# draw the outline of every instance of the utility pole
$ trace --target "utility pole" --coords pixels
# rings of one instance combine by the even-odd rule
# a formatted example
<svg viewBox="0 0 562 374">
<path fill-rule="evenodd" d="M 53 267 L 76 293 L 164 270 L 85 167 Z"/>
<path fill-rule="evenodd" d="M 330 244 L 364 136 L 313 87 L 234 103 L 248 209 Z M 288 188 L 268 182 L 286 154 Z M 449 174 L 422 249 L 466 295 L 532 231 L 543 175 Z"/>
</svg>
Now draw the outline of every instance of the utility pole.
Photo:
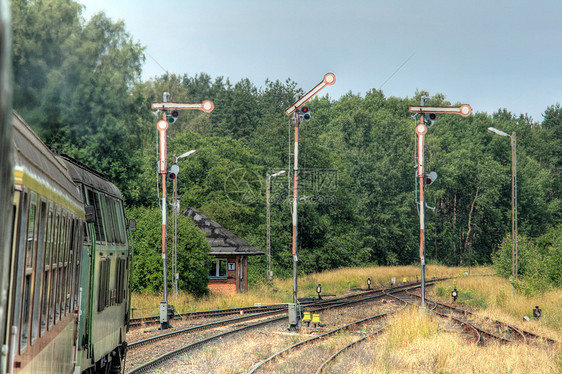
<svg viewBox="0 0 562 374">
<path fill-rule="evenodd" d="M 178 285 L 179 273 L 177 269 L 177 219 L 178 213 L 180 209 L 180 202 L 177 196 L 177 181 L 179 173 L 179 167 L 177 164 L 179 159 L 190 156 L 196 152 L 194 149 L 183 154 L 178 157 L 174 156 L 174 164 L 175 168 L 172 180 L 173 180 L 173 195 L 172 199 L 173 221 L 173 239 L 172 262 L 172 288 L 175 296 L 178 294 Z"/>
<path fill-rule="evenodd" d="M 518 235 L 517 212 L 517 182 L 516 143 L 516 132 L 514 132 L 510 135 L 502 131 L 489 126 L 488 130 L 490 133 L 510 138 L 511 152 L 511 162 L 512 184 L 511 202 L 512 208 L 512 277 L 517 279 L 518 275 Z"/>
<path fill-rule="evenodd" d="M 163 300 L 160 304 L 160 321 L 161 325 L 160 329 L 167 329 L 171 327 L 169 323 L 168 310 L 167 285 L 167 239 L 166 235 L 167 219 L 166 180 L 167 182 L 167 141 L 166 137 L 169 121 L 173 123 L 169 118 L 173 118 L 173 116 L 168 114 L 168 111 L 175 111 L 174 115 L 177 117 L 177 111 L 184 110 L 200 110 L 209 113 L 214 109 L 214 105 L 212 101 L 204 101 L 201 103 L 181 103 L 167 102 L 167 98 L 170 94 L 164 93 L 164 102 L 153 102 L 151 108 L 162 111 L 163 115 L 163 119 L 157 122 L 157 129 L 159 132 L 159 152 L 160 156 L 159 165 L 159 172 L 162 178 L 162 199 L 161 203 L 162 211 L 162 248 L 163 270 Z"/>
<path fill-rule="evenodd" d="M 512 131 L 512 135 L 510 136 L 512 164 L 512 275 L 516 280 L 518 276 L 518 250 L 517 246 L 518 238 L 517 211 L 517 176 L 516 163 L 516 133 Z"/>
<path fill-rule="evenodd" d="M 173 217 L 173 237 L 172 260 L 172 289 L 175 296 L 177 296 L 178 292 L 177 283 L 178 274 L 177 267 L 177 216 L 178 206 L 179 202 L 177 198 L 177 174 L 172 183 L 173 185 L 172 207 Z M 174 154 L 174 164 L 177 164 L 177 158 Z"/>
<path fill-rule="evenodd" d="M 298 159 L 299 125 L 303 114 L 299 109 L 322 89 L 328 85 L 333 85 L 337 79 L 333 73 L 328 73 L 324 75 L 323 80 L 311 90 L 300 98 L 288 108 L 285 111 L 286 115 L 291 116 L 295 127 L 294 138 L 294 156 L 293 179 L 293 200 L 292 223 L 293 228 L 292 233 L 293 276 L 293 304 L 289 306 L 289 319 L 290 329 L 297 328 L 300 320 L 299 316 L 297 292 L 297 274 L 298 268 L 297 245 L 297 240 L 298 234 L 297 230 L 298 218 Z"/>
<path fill-rule="evenodd" d="M 283 170 L 282 171 L 275 173 L 271 175 L 266 173 L 266 212 L 267 236 L 266 240 L 267 252 L 267 278 L 270 282 L 273 276 L 271 260 L 271 239 L 270 228 L 271 224 L 270 213 L 270 192 L 271 178 L 284 174 L 287 171 Z"/>
<path fill-rule="evenodd" d="M 419 181 L 419 209 L 420 231 L 420 238 L 419 251 L 421 266 L 421 308 L 425 308 L 425 211 L 424 188 L 426 184 L 425 163 L 424 151 L 425 137 L 427 130 L 426 123 L 433 123 L 436 117 L 437 113 L 447 113 L 458 114 L 467 118 L 471 113 L 471 107 L 468 105 L 463 105 L 459 107 L 441 107 L 419 106 L 409 106 L 409 112 L 421 114 L 420 121 L 415 128 L 415 132 L 418 138 L 417 145 L 418 150 L 417 165 L 417 177 Z"/>
</svg>

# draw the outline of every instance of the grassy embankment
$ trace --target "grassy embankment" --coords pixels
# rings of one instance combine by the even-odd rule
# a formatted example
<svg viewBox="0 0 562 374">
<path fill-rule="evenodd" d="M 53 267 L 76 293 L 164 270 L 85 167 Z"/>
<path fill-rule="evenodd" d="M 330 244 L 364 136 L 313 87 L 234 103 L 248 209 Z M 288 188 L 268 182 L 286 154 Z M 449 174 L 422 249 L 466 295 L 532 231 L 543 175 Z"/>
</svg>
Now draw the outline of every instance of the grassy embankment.
<svg viewBox="0 0 562 374">
<path fill-rule="evenodd" d="M 396 283 L 402 283 L 404 276 L 409 281 L 415 281 L 420 275 L 420 268 L 413 266 L 398 266 L 390 267 L 345 268 L 327 272 L 299 277 L 298 282 L 298 297 L 309 297 L 316 296 L 316 288 L 318 284 L 322 284 L 322 293 L 342 295 L 348 292 L 350 288 L 366 288 L 368 277 L 372 280 L 372 289 L 382 285 L 389 285 L 392 278 L 396 278 Z M 266 284 L 250 287 L 250 291 L 244 294 L 230 295 L 222 295 L 218 294 L 200 299 L 196 299 L 186 293 L 180 293 L 176 296 L 168 294 L 169 303 L 175 306 L 177 311 L 182 312 L 251 306 L 258 302 L 263 305 L 281 303 L 292 302 L 292 279 L 274 279 L 271 286 Z M 159 304 L 162 298 L 162 294 L 133 294 L 132 299 L 135 317 L 157 315 L 159 311 Z M 426 279 L 441 277 L 453 277 L 462 275 L 467 268 L 454 268 L 429 265 L 426 269 Z M 490 274 L 494 273 L 488 268 L 480 267 L 471 269 L 471 274 Z"/>
<path fill-rule="evenodd" d="M 336 370 L 340 372 L 361 373 L 382 372 L 393 373 L 426 372 L 443 373 L 466 372 L 523 373 L 535 372 L 546 373 L 562 373 L 562 355 L 559 349 L 548 349 L 523 344 L 476 346 L 466 341 L 464 337 L 429 315 L 422 315 L 413 307 L 395 316 L 391 327 L 387 332 L 371 342 L 358 348 L 352 361 L 342 362 Z M 467 277 L 463 275 L 467 268 L 451 268 L 439 266 L 427 266 L 426 278 L 443 277 L 454 277 L 428 290 L 428 297 L 451 302 L 450 291 L 456 287 L 459 292 L 457 303 L 478 310 L 481 316 L 502 320 L 530 331 L 562 341 L 562 289 L 554 290 L 531 297 L 517 294 L 506 279 L 493 276 L 493 269 L 482 267 L 471 269 L 471 275 L 489 275 L 480 277 Z M 372 279 L 372 288 L 382 285 L 388 285 L 394 276 L 399 284 L 403 279 L 414 280 L 419 276 L 419 267 L 403 266 L 341 269 L 324 273 L 307 275 L 299 278 L 299 297 L 314 297 L 317 284 L 322 284 L 323 293 L 340 295 L 349 292 L 349 288 L 366 288 L 367 277 Z M 170 296 L 169 301 L 180 311 L 208 310 L 253 305 L 258 302 L 263 305 L 291 301 L 292 279 L 283 280 L 275 279 L 272 286 L 264 285 L 255 287 L 245 294 L 233 295 L 214 295 L 198 300 L 184 294 L 177 297 Z M 144 315 L 157 315 L 161 295 L 133 295 L 133 306 Z M 522 322 L 523 315 L 532 316 L 532 309 L 537 305 L 542 308 L 543 314 L 539 321 Z"/>
<path fill-rule="evenodd" d="M 509 373 L 515 374 L 538 373 L 560 373 L 562 369 L 560 350 L 524 344 L 512 344 L 502 345 L 493 343 L 485 346 L 478 346 L 469 342 L 460 334 L 453 331 L 447 325 L 442 325 L 428 314 L 421 314 L 413 307 L 392 317 L 392 323 L 386 332 L 379 337 L 349 352 L 347 357 L 353 357 L 353 360 L 342 360 L 329 372 L 366 373 Z"/>
</svg>

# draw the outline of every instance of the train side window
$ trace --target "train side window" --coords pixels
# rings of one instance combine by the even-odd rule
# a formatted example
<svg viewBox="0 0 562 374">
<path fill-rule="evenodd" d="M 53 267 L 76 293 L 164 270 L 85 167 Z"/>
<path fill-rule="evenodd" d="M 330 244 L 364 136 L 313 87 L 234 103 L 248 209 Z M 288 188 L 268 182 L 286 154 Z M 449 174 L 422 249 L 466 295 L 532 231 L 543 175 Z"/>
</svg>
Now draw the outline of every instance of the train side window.
<svg viewBox="0 0 562 374">
<path fill-rule="evenodd" d="M 115 243 L 115 234 L 113 220 L 114 222 L 111 211 L 109 207 L 109 201 L 108 197 L 104 195 L 98 194 L 100 198 L 101 202 L 103 217 L 104 227 L 106 231 L 106 239 L 108 243 Z"/>
<path fill-rule="evenodd" d="M 118 228 L 119 236 L 119 243 L 124 244 L 126 244 L 126 236 L 125 221 L 122 206 L 121 201 L 117 200 L 113 200 L 116 218 L 116 224 Z"/>
<path fill-rule="evenodd" d="M 116 208 L 116 200 L 112 198 L 108 200 L 108 207 L 110 211 L 112 216 L 112 220 L 115 234 L 115 242 L 119 244 L 123 243 L 121 230 L 120 229 L 120 222 L 118 216 L 118 212 Z"/>
<path fill-rule="evenodd" d="M 69 242 L 70 242 L 71 225 L 70 224 L 71 221 L 67 215 L 66 222 L 66 227 L 64 244 L 63 251 L 63 261 L 62 266 L 63 276 L 61 282 L 61 296 L 60 301 L 61 315 L 61 319 L 66 313 L 66 300 L 68 291 L 67 289 L 68 267 L 69 250 L 70 246 Z"/>
<path fill-rule="evenodd" d="M 75 231 L 76 233 L 74 251 L 74 271 L 73 280 L 74 284 L 73 289 L 73 298 L 72 309 L 74 310 L 78 308 L 79 304 L 80 281 L 81 273 L 80 269 L 81 265 L 81 261 L 82 249 L 84 239 L 82 225 L 82 221 L 78 219 L 75 219 L 76 230 Z"/>
<path fill-rule="evenodd" d="M 121 304 L 125 298 L 126 292 L 125 286 L 126 282 L 126 273 L 127 267 L 126 258 L 118 258 L 117 267 L 117 275 L 116 298 L 116 303 Z"/>
<path fill-rule="evenodd" d="M 20 326 L 20 352 L 24 352 L 28 345 L 29 335 L 29 324 L 31 308 L 32 283 L 33 265 L 34 260 L 33 256 L 35 244 L 36 234 L 36 225 L 37 195 L 33 190 L 30 194 L 30 203 L 27 226 L 25 233 L 26 240 L 25 255 L 25 271 L 21 303 L 22 301 L 22 310 Z"/>
<path fill-rule="evenodd" d="M 16 256 L 14 263 L 12 265 L 12 269 L 16 275 L 14 285 L 12 291 L 14 295 L 21 295 L 23 284 L 21 280 L 24 276 L 25 270 L 24 262 L 25 248 L 25 244 L 27 241 L 27 219 L 29 200 L 29 194 L 25 189 L 21 192 L 15 191 L 14 198 L 14 202 L 17 212 L 17 226 L 14 232 L 19 240 L 13 243 L 14 247 L 14 252 Z M 16 298 L 13 307 L 12 315 L 13 315 L 11 323 L 17 327 L 18 331 L 21 331 L 20 321 L 22 304 L 21 302 L 21 298 Z"/>
<path fill-rule="evenodd" d="M 19 201 L 20 192 L 16 190 L 14 193 L 14 197 L 12 205 L 11 225 L 10 226 L 11 249 L 15 248 L 16 243 L 15 241 L 18 236 L 16 234 L 18 227 L 18 223 L 17 225 L 19 214 L 19 204 L 16 204 L 16 201 Z M 0 342 L 7 342 L 6 334 L 9 326 L 5 326 L 6 328 L 4 334 L 0 334 Z M 8 269 L 8 271 L 10 274 L 13 269 L 11 266 L 10 261 L 9 261 L 3 265 Z M 2 300 L 3 304 L 6 300 Z M 8 311 L 4 311 L 8 313 Z M 10 292 L 10 290 L 7 291 Z"/>
<path fill-rule="evenodd" d="M 55 302 L 57 275 L 58 261 L 57 257 L 58 251 L 58 246 L 60 239 L 60 223 L 61 219 L 60 212 L 60 208 L 57 207 L 53 232 L 52 254 L 51 257 L 51 275 L 49 297 L 49 328 L 53 325 L 55 318 Z"/>
<path fill-rule="evenodd" d="M 70 313 L 72 309 L 72 305 L 74 285 L 74 279 L 75 275 L 74 273 L 75 267 L 74 265 L 76 249 L 76 239 L 78 231 L 76 221 L 73 216 L 70 221 L 70 229 L 69 248 L 69 252 L 67 270 L 66 303 L 66 307 L 67 313 Z"/>
<path fill-rule="evenodd" d="M 43 275 L 43 289 L 41 307 L 41 336 L 45 332 L 47 327 L 48 313 L 48 300 L 51 270 L 51 252 L 53 229 L 52 231 L 53 215 L 53 211 L 51 208 L 48 213 L 47 223 L 46 230 L 46 241 L 44 263 L 45 263 Z"/>
<path fill-rule="evenodd" d="M 41 199 L 38 217 L 37 242 L 37 248 L 36 265 L 34 268 L 35 273 L 34 277 L 33 298 L 32 327 L 31 325 L 31 341 L 33 345 L 39 334 L 40 300 L 44 291 L 44 287 L 42 283 L 43 278 L 44 266 L 45 240 L 47 217 L 47 202 L 43 199 Z"/>
<path fill-rule="evenodd" d="M 25 245 L 27 240 L 26 235 L 26 231 L 29 197 L 28 193 L 25 191 L 15 191 L 14 198 L 14 205 L 16 210 L 17 220 L 17 227 L 14 228 L 16 234 L 13 238 L 20 238 L 17 242 L 13 241 L 13 249 L 16 256 L 15 260 L 12 265 L 12 269 L 15 274 L 15 280 L 13 287 L 13 297 L 14 303 L 12 308 L 13 318 L 12 320 L 20 332 L 21 330 L 19 325 L 21 313 L 22 285 L 22 280 L 25 268 L 24 263 Z"/>
<path fill-rule="evenodd" d="M 99 291 L 98 298 L 98 312 L 103 311 L 108 305 L 109 297 L 108 293 L 109 289 L 109 279 L 110 259 L 102 259 L 100 262 L 99 282 L 98 293 Z"/>
<path fill-rule="evenodd" d="M 116 304 L 120 304 L 121 303 L 120 299 L 121 281 L 121 258 L 118 257 L 116 260 L 116 288 L 115 286 L 116 292 L 116 296 L 115 300 Z"/>
<path fill-rule="evenodd" d="M 62 254 L 64 238 L 64 232 L 65 226 L 64 221 L 64 217 L 61 215 L 59 222 L 59 232 L 57 233 L 56 252 L 55 262 L 56 266 L 55 271 L 54 269 L 56 275 L 53 293 L 55 294 L 54 307 L 55 305 L 55 324 L 59 322 L 60 316 L 60 303 L 59 303 L 61 291 L 60 287 L 62 275 Z"/>
<path fill-rule="evenodd" d="M 87 190 L 88 200 L 89 204 L 94 206 L 95 210 L 95 221 L 94 225 L 96 238 L 96 241 L 102 242 L 106 240 L 105 237 L 105 232 L 104 234 L 102 219 L 103 219 L 101 209 L 99 197 L 97 193 L 90 189 Z"/>
<path fill-rule="evenodd" d="M 120 213 L 119 208 L 120 205 L 118 200 L 115 199 L 111 199 L 111 208 L 113 213 L 114 219 L 114 224 L 116 236 L 116 242 L 120 244 L 125 244 L 125 240 L 124 221 L 122 217 L 122 213 Z"/>
<path fill-rule="evenodd" d="M 71 216 L 69 220 L 68 233 L 67 235 L 68 239 L 65 248 L 64 274 L 65 272 L 64 280 L 64 284 L 63 288 L 64 290 L 63 296 L 61 301 L 62 305 L 61 307 L 64 311 L 65 315 L 69 313 L 70 309 L 70 298 L 71 288 L 72 268 L 71 264 L 73 255 L 73 246 L 74 230 L 73 219 Z"/>
<path fill-rule="evenodd" d="M 59 260 L 58 269 L 59 273 L 57 305 L 57 311 L 59 321 L 65 314 L 65 305 L 64 303 L 66 295 L 66 289 L 67 263 L 68 246 L 69 226 L 69 220 L 67 215 L 65 214 L 63 221 L 64 224 L 63 229 L 61 245 L 59 248 Z"/>
</svg>

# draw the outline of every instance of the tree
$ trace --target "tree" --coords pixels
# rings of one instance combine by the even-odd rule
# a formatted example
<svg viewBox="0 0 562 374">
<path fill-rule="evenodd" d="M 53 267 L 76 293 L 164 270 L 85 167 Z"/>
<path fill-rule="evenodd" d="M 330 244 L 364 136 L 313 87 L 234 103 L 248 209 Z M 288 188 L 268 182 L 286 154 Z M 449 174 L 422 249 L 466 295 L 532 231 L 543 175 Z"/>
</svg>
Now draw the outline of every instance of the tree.
<svg viewBox="0 0 562 374">
<path fill-rule="evenodd" d="M 150 115 L 148 111 L 140 113 L 138 109 L 139 99 L 132 87 L 139 81 L 144 48 L 134 42 L 125 29 L 123 22 L 114 23 L 102 13 L 94 15 L 86 24 L 81 17 L 82 6 L 72 0 L 54 0 L 32 1 L 12 0 L 12 13 L 14 20 L 14 107 L 32 126 L 46 143 L 100 171 L 120 187 L 130 204 L 136 188 L 134 176 L 138 174 L 139 152 L 142 147 L 142 130 Z"/>
<path fill-rule="evenodd" d="M 162 292 L 163 281 L 162 276 L 162 218 L 160 210 L 153 208 L 130 208 L 126 214 L 137 221 L 137 230 L 133 235 L 133 246 L 134 255 L 131 282 L 131 290 L 138 292 Z M 179 216 L 178 221 L 178 232 L 177 261 L 179 274 L 178 289 L 189 292 L 197 297 L 208 293 L 207 285 L 209 269 L 211 265 L 210 248 L 203 233 L 189 220 Z M 168 270 L 168 287 L 172 284 L 172 274 Z M 173 237 L 169 231 L 168 238 Z"/>
</svg>

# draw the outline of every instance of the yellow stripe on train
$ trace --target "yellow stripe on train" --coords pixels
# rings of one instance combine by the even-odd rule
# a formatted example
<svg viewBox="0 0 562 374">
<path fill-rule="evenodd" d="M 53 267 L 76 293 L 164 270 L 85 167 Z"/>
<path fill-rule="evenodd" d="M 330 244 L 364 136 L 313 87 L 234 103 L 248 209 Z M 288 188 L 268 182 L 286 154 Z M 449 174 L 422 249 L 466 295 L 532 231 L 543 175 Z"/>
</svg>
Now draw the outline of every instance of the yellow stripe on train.
<svg viewBox="0 0 562 374">
<path fill-rule="evenodd" d="M 63 194 L 50 183 L 42 178 L 19 166 L 14 167 L 14 185 L 24 186 L 36 192 L 40 195 L 66 208 L 80 218 L 85 219 L 84 206 L 72 200 Z"/>
</svg>

